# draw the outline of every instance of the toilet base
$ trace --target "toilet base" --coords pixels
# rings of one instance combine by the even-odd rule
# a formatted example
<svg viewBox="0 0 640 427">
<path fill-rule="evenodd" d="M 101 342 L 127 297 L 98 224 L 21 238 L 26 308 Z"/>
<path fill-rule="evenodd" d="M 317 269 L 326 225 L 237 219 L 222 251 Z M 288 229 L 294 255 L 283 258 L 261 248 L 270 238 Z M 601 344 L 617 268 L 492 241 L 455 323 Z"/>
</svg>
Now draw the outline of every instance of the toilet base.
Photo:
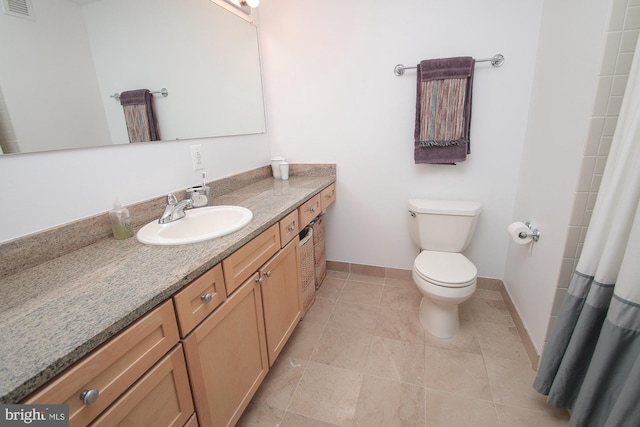
<svg viewBox="0 0 640 427">
<path fill-rule="evenodd" d="M 431 300 L 423 295 L 420 306 L 419 319 L 424 329 L 436 337 L 443 339 L 449 339 L 455 336 L 459 329 L 459 321 L 458 304 L 440 304 Z"/>
</svg>

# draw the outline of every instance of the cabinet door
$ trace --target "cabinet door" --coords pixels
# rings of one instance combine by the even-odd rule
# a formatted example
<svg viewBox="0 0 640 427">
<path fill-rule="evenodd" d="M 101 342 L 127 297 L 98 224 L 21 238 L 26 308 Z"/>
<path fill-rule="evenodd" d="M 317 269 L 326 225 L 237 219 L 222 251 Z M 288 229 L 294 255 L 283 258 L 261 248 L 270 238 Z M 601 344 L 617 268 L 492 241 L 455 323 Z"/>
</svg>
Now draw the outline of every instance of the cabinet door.
<svg viewBox="0 0 640 427">
<path fill-rule="evenodd" d="M 321 196 L 321 203 L 322 211 L 325 211 L 328 206 L 335 202 L 335 196 L 336 198 L 335 189 L 335 183 L 329 186 L 323 190 L 322 189 Z"/>
<path fill-rule="evenodd" d="M 302 229 L 312 221 L 316 216 L 320 214 L 321 210 L 321 194 L 317 194 L 309 200 L 303 204 L 298 208 L 299 214 L 299 227 Z"/>
<path fill-rule="evenodd" d="M 280 240 L 279 225 L 275 224 L 268 229 L 239 249 L 222 262 L 224 274 L 224 278 L 227 296 L 233 292 L 250 277 L 270 258 L 280 250 Z"/>
<path fill-rule="evenodd" d="M 70 426 L 85 426 L 110 405 L 178 342 L 178 330 L 172 304 L 169 300 L 140 319 L 82 360 L 21 403 L 46 404 L 56 403 L 69 405 Z M 88 394 L 97 396 L 93 401 L 84 402 L 82 397 Z"/>
<path fill-rule="evenodd" d="M 255 273 L 211 315 L 203 322 L 184 340 L 185 352 L 199 424 L 205 426 L 231 426 L 236 423 L 268 371 L 268 363 L 264 330 L 264 322 L 258 277 Z"/>
<path fill-rule="evenodd" d="M 191 396 L 188 377 L 181 345 L 178 345 L 144 376 L 113 405 L 98 418 L 92 426 L 96 427 L 103 426 L 169 426 L 182 427 L 193 414 L 194 408 Z"/>
<path fill-rule="evenodd" d="M 299 265 L 299 239 L 297 236 L 267 263 L 260 269 L 262 295 L 269 360 L 270 366 L 274 363 L 277 357 L 300 320 L 302 315 L 302 283 Z"/>
<path fill-rule="evenodd" d="M 197 324 L 206 318 L 226 297 L 222 267 L 219 263 L 197 279 L 173 297 L 180 330 L 182 337 L 186 336 Z"/>
</svg>

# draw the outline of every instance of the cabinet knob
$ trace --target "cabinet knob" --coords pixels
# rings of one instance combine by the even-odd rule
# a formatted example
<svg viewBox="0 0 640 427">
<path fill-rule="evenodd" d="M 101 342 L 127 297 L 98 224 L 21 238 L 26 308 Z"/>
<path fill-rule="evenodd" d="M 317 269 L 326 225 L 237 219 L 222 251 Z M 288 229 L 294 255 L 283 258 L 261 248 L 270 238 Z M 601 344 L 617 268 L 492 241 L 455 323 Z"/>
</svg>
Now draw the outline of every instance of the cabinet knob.
<svg viewBox="0 0 640 427">
<path fill-rule="evenodd" d="M 260 278 L 255 279 L 256 282 L 260 284 L 263 284 L 264 280 L 262 277 L 258 277 Z"/>
<path fill-rule="evenodd" d="M 288 228 L 289 231 L 293 232 L 295 230 L 295 226 L 294 225 L 290 225 Z"/>
<path fill-rule="evenodd" d="M 90 405 L 92 404 L 98 399 L 99 395 L 99 391 L 96 389 L 93 389 L 89 390 L 83 390 L 80 395 L 80 399 L 82 400 L 85 405 Z"/>
<path fill-rule="evenodd" d="M 334 194 L 330 193 L 326 195 L 326 198 L 331 199 L 333 195 Z"/>
<path fill-rule="evenodd" d="M 271 278 L 271 271 L 267 271 L 263 273 L 264 275 L 265 276 L 269 278 L 270 276 Z"/>
<path fill-rule="evenodd" d="M 208 294 L 201 295 L 200 298 L 203 302 L 207 303 L 211 302 L 212 298 L 212 294 L 210 293 L 206 293 Z"/>
<path fill-rule="evenodd" d="M 316 210 L 315 208 L 311 208 L 310 210 L 313 214 Z"/>
</svg>

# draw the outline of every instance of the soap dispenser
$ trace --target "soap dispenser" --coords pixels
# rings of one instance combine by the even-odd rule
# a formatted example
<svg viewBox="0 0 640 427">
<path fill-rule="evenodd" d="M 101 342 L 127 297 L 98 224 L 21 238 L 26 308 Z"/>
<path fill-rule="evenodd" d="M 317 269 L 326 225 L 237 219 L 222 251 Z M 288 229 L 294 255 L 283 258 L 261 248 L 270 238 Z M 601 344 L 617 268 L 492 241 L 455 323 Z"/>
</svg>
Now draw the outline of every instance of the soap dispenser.
<svg viewBox="0 0 640 427">
<path fill-rule="evenodd" d="M 119 201 L 116 199 L 112 210 L 110 210 L 108 214 L 111 222 L 114 238 L 120 240 L 130 238 L 134 234 L 131 227 L 131 219 L 130 214 L 127 208 L 120 205 Z"/>
</svg>

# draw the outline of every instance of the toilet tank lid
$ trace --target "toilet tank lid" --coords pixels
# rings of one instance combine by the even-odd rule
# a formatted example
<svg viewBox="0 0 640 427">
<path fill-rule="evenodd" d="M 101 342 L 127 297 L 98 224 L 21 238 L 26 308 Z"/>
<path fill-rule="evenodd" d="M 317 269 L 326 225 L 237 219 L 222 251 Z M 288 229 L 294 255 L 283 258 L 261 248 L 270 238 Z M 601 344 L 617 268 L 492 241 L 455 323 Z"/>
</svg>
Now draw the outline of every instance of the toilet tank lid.
<svg viewBox="0 0 640 427">
<path fill-rule="evenodd" d="M 417 213 L 426 213 L 446 215 L 475 216 L 479 214 L 481 210 L 481 203 L 473 201 L 461 201 L 439 200 L 415 199 L 409 199 L 409 209 Z"/>
</svg>

